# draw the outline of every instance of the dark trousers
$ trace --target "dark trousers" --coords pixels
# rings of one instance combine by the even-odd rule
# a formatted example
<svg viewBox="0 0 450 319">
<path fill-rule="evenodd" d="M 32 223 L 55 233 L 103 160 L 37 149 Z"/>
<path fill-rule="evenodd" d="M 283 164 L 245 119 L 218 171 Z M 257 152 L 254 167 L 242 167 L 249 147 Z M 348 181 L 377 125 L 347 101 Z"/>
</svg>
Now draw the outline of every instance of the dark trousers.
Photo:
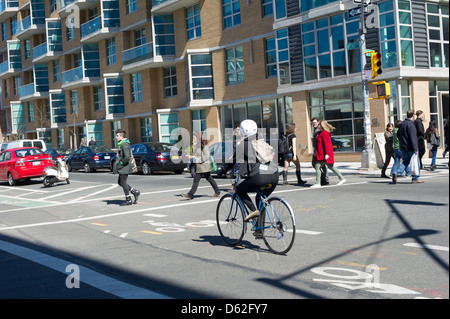
<svg viewBox="0 0 450 319">
<path fill-rule="evenodd" d="M 132 188 L 131 186 L 127 184 L 128 174 L 119 174 L 118 183 L 123 189 L 125 196 L 129 196 L 130 192 L 130 191 Z"/>
<path fill-rule="evenodd" d="M 385 159 L 384 165 L 381 172 L 382 175 L 385 175 L 386 170 L 390 162 L 390 160 L 391 158 L 395 160 L 395 155 L 394 151 L 390 152 L 391 151 L 386 150 L 386 161 Z"/>
<path fill-rule="evenodd" d="M 188 195 L 192 197 L 195 193 L 197 190 L 201 178 L 204 178 L 210 183 L 214 190 L 217 195 L 218 193 L 219 195 L 220 191 L 217 185 L 210 172 L 206 172 L 208 173 L 197 173 L 195 174 L 193 184 L 190 191 L 189 190 Z"/>
<path fill-rule="evenodd" d="M 424 139 L 418 139 L 418 155 L 419 159 L 420 169 L 423 169 L 422 160 L 422 158 L 426 152 L 425 142 Z"/>
<path fill-rule="evenodd" d="M 250 192 L 252 193 L 260 190 L 261 186 L 270 185 L 268 188 L 263 190 L 263 195 L 268 196 L 273 192 L 276 187 L 278 183 L 278 172 L 272 174 L 259 174 L 252 177 L 248 177 L 237 186 L 236 192 L 241 199 L 247 206 L 250 210 L 252 212 L 256 211 L 260 204 L 260 198 L 256 197 L 256 207 L 250 198 L 248 194 Z"/>
</svg>

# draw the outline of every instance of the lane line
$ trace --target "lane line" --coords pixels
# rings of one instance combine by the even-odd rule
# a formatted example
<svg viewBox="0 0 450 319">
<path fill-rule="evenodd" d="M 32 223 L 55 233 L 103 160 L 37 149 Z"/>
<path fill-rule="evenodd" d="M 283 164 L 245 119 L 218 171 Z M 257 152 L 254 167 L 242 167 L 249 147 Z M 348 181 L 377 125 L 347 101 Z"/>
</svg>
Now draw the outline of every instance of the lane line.
<svg viewBox="0 0 450 319">
<path fill-rule="evenodd" d="M 85 267 L 76 265 L 80 268 L 80 281 L 86 284 L 121 298 L 128 299 L 171 299 L 171 298 L 147 289 L 135 286 L 102 274 Z M 66 271 L 66 267 L 72 263 L 37 251 L 0 240 L 0 250 L 31 261 L 64 274 L 69 275 Z"/>
</svg>

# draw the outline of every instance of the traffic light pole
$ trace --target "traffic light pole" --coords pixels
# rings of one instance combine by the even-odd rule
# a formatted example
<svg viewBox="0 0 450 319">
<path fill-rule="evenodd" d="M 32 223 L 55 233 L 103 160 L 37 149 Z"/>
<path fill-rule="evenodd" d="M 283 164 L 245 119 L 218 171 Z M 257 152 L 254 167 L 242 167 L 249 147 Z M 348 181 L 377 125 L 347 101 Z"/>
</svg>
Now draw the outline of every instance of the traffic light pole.
<svg viewBox="0 0 450 319">
<path fill-rule="evenodd" d="M 366 63 L 366 41 L 365 37 L 366 33 L 365 19 L 364 12 L 365 0 L 361 0 L 361 25 L 359 43 L 360 52 L 361 72 L 362 90 L 364 113 L 364 148 L 362 153 L 361 168 L 364 169 L 377 169 L 375 153 L 372 147 L 371 129 L 370 110 L 369 98 L 368 85 L 366 78 L 365 73 L 368 72 L 365 67 Z"/>
</svg>

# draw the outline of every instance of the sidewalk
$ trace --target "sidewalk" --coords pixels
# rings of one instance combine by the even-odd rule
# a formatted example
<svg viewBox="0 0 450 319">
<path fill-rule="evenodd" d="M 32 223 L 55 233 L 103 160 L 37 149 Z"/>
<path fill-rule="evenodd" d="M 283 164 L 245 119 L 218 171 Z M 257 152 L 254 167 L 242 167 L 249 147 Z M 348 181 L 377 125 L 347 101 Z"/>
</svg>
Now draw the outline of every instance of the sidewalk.
<svg viewBox="0 0 450 319">
<path fill-rule="evenodd" d="M 373 170 L 361 169 L 361 162 L 336 162 L 335 165 L 338 169 L 343 175 L 349 175 L 353 174 L 362 175 L 374 175 L 381 176 L 381 167 Z M 435 171 L 430 171 L 431 158 L 427 158 L 422 160 L 424 167 L 421 171 L 421 175 L 424 174 L 439 172 L 448 172 L 448 164 L 449 160 L 447 156 L 444 160 L 442 157 L 436 159 L 436 166 L 437 166 Z M 315 170 L 312 166 L 310 162 L 301 162 L 301 170 L 302 174 L 309 175 L 315 175 Z M 289 170 L 289 172 L 295 174 L 295 165 L 291 163 Z M 391 163 L 386 171 L 386 175 L 390 176 L 390 172 L 393 162 L 391 159 Z M 280 166 L 280 171 L 282 169 Z"/>
</svg>

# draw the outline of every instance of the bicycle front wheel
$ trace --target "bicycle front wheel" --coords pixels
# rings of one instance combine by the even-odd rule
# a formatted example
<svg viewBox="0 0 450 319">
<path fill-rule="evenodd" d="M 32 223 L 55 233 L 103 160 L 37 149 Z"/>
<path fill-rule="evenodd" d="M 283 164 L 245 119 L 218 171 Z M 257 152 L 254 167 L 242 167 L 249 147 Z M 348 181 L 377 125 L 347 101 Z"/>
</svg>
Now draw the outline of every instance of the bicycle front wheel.
<svg viewBox="0 0 450 319">
<path fill-rule="evenodd" d="M 234 246 L 238 245 L 241 241 L 244 235 L 245 231 L 245 226 L 242 207 L 237 199 L 231 194 L 225 194 L 220 200 L 217 206 L 216 216 L 216 220 L 219 232 L 223 240 L 229 245 Z"/>
<path fill-rule="evenodd" d="M 261 219 L 258 227 L 265 227 L 262 229 L 263 239 L 267 247 L 275 254 L 285 254 L 292 248 L 295 238 L 295 218 L 291 208 L 287 202 L 282 199 L 277 197 L 273 197 L 268 200 L 268 204 L 264 205 L 262 209 Z"/>
</svg>

